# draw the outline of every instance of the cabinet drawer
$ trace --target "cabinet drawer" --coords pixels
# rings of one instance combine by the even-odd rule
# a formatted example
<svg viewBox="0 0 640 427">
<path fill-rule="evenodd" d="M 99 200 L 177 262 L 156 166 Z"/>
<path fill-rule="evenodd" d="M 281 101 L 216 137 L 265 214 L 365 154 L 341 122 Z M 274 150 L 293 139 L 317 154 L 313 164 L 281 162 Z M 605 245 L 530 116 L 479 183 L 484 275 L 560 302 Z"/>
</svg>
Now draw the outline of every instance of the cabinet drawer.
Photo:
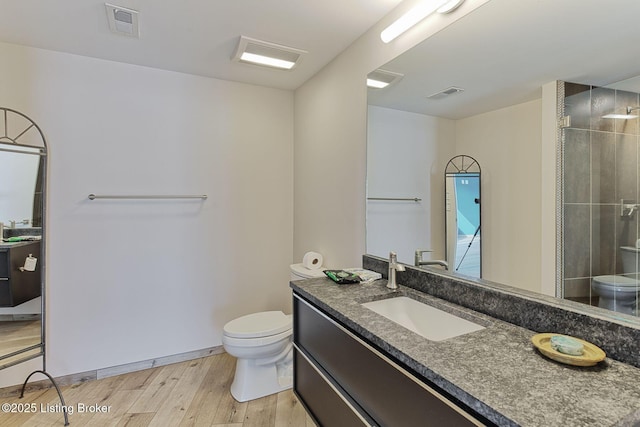
<svg viewBox="0 0 640 427">
<path fill-rule="evenodd" d="M 0 307 L 12 306 L 12 301 L 11 284 L 9 280 L 4 280 L 0 279 Z"/>
<path fill-rule="evenodd" d="M 294 347 L 294 390 L 316 423 L 322 426 L 358 427 L 371 426 L 357 411 L 351 403 L 346 400 L 324 375 L 300 350 Z"/>
<path fill-rule="evenodd" d="M 428 385 L 421 381 L 371 346 L 306 302 L 294 296 L 294 341 L 334 379 L 351 398 L 357 402 L 375 422 L 382 426 L 422 427 L 427 426 L 477 426 L 483 424 Z"/>
<path fill-rule="evenodd" d="M 0 250 L 0 278 L 8 278 L 9 276 L 9 261 L 8 250 L 4 249 L 5 250 Z"/>
</svg>

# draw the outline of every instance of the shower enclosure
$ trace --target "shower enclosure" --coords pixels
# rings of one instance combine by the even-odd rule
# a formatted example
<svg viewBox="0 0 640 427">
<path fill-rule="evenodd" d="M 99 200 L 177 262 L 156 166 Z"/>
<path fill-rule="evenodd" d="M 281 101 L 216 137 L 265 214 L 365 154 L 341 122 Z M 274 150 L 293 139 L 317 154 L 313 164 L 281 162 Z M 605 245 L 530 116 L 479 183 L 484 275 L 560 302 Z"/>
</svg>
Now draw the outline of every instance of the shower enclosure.
<svg viewBox="0 0 640 427">
<path fill-rule="evenodd" d="M 559 82 L 559 104 L 564 125 L 561 130 L 562 155 L 561 176 L 562 207 L 561 211 L 562 259 L 560 296 L 595 306 L 601 305 L 601 292 L 594 290 L 593 283 L 608 275 L 607 280 L 617 282 L 619 277 L 625 277 L 625 293 L 612 287 L 614 303 L 632 296 L 636 308 L 638 299 L 637 268 L 638 226 L 640 215 L 637 208 L 640 201 L 639 148 L 640 120 L 635 109 L 640 103 L 639 93 L 565 82 Z M 636 261 L 632 271 L 622 266 L 622 254 L 625 250 L 635 253 Z M 635 288 L 635 292 L 629 292 L 628 286 Z"/>
</svg>

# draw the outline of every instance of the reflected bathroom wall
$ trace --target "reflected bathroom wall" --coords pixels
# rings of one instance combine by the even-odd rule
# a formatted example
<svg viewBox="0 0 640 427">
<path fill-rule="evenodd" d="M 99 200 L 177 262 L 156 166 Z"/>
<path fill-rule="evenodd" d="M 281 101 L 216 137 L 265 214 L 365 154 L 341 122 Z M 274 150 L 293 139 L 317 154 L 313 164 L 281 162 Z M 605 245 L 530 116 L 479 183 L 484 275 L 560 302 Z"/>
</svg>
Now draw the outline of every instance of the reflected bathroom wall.
<svg viewBox="0 0 640 427">
<path fill-rule="evenodd" d="M 27 227 L 32 226 L 34 215 L 34 196 L 38 179 L 38 169 L 41 160 L 39 156 L 33 155 L 26 155 L 23 153 L 3 152 L 0 156 L 0 182 L 5 183 L 12 183 L 9 185 L 3 185 L 0 191 L 0 220 L 9 226 L 11 221 L 15 221 L 17 227 Z M 38 153 L 38 149 L 32 149 L 28 147 L 22 147 L 22 151 Z M 25 219 L 28 223 L 26 225 L 22 223 Z"/>
<path fill-rule="evenodd" d="M 637 249 L 639 214 L 636 207 L 640 200 L 638 181 L 639 118 L 613 118 L 603 117 L 613 113 L 624 114 L 628 106 L 639 106 L 640 99 L 638 93 L 564 82 L 564 116 L 570 116 L 570 125 L 563 129 L 563 289 L 565 298 L 632 314 L 636 311 L 638 284 L 636 280 L 638 250 Z M 631 256 L 631 263 L 622 262 Z"/>
<path fill-rule="evenodd" d="M 368 253 L 387 257 L 390 250 L 397 252 L 399 262 L 413 265 L 415 249 L 432 250 L 424 255 L 424 259 L 445 259 L 444 170 L 446 163 L 455 153 L 455 121 L 420 114 L 369 105 L 368 113 L 367 150 L 367 198 L 411 199 L 407 200 L 366 200 L 367 228 L 366 236 Z"/>
</svg>

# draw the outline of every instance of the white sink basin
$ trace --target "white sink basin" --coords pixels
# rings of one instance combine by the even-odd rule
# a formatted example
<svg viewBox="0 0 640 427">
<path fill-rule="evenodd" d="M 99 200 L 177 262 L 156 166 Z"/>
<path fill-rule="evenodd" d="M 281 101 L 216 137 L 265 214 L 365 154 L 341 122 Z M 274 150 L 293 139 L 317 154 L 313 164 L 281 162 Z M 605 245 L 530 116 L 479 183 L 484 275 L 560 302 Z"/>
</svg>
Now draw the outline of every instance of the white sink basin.
<svg viewBox="0 0 640 427">
<path fill-rule="evenodd" d="M 484 329 L 484 327 L 472 322 L 428 305 L 404 296 L 400 296 L 361 304 L 365 307 L 418 334 L 431 341 L 440 341 Z"/>
</svg>

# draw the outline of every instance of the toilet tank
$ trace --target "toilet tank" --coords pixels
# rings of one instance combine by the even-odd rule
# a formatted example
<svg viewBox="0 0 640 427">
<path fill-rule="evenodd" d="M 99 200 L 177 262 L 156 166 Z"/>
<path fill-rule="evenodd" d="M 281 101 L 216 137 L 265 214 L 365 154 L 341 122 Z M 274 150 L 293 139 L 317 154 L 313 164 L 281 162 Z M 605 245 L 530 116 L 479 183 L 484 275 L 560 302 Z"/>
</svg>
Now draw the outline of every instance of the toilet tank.
<svg viewBox="0 0 640 427">
<path fill-rule="evenodd" d="M 633 247 L 624 246 L 620 248 L 622 265 L 622 274 L 630 274 L 637 273 L 640 269 L 638 268 L 639 264 L 638 259 L 640 256 L 640 249 Z"/>
</svg>

